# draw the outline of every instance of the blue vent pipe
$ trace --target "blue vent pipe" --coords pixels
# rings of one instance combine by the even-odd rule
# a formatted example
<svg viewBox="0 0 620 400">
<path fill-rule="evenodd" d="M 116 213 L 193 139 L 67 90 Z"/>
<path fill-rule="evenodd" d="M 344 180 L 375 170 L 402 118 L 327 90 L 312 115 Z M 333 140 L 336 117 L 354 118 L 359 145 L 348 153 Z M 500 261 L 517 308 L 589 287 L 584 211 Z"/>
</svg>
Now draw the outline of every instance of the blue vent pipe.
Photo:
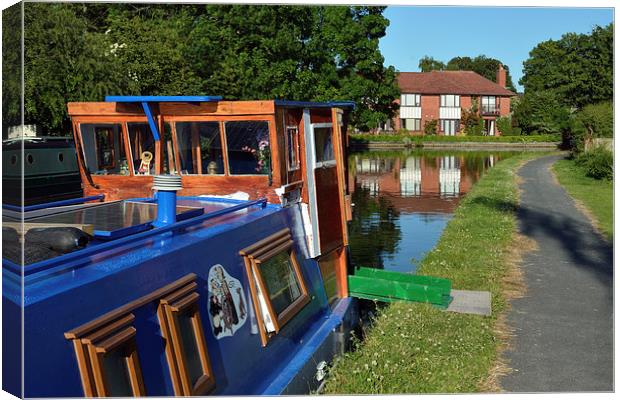
<svg viewBox="0 0 620 400">
<path fill-rule="evenodd" d="M 157 211 L 157 219 L 152 223 L 156 227 L 160 227 L 173 224 L 176 222 L 176 207 L 177 197 L 176 192 L 182 189 L 181 177 L 177 175 L 155 175 L 153 189 L 157 191 L 157 202 L 158 206 Z"/>
</svg>

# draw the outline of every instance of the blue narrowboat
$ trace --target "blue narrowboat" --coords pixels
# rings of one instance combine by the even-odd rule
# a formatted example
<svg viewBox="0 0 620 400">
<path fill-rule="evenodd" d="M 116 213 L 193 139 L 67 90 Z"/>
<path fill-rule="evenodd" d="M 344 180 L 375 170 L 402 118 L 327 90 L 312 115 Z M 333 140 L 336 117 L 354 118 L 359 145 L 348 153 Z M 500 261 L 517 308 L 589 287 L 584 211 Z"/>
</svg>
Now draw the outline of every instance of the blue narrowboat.
<svg viewBox="0 0 620 400">
<path fill-rule="evenodd" d="M 346 126 L 352 102 L 230 101 L 208 96 L 112 96 L 104 102 L 70 103 L 78 165 L 85 197 L 32 206 L 3 207 L 3 389 L 19 397 L 97 397 L 286 394 L 308 393 L 320 383 L 322 366 L 343 349 L 357 320 L 357 302 L 347 294 L 347 223 L 351 215 L 346 176 Z"/>
</svg>

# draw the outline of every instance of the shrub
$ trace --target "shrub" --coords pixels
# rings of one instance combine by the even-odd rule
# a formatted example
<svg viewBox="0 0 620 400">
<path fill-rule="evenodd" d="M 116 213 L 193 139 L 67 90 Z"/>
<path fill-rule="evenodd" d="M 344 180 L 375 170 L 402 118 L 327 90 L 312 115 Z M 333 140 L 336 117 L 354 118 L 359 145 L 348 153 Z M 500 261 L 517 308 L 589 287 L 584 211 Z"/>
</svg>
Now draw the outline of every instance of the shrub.
<svg viewBox="0 0 620 400">
<path fill-rule="evenodd" d="M 512 123 L 512 119 L 509 115 L 505 117 L 501 117 L 497 119 L 496 123 L 499 130 L 503 136 L 517 136 L 521 134 L 521 129 L 513 126 Z"/>
<path fill-rule="evenodd" d="M 437 120 L 433 119 L 434 120 L 429 120 L 425 122 L 424 129 L 424 134 L 427 135 L 436 135 L 437 133 Z"/>
<path fill-rule="evenodd" d="M 569 136 L 570 142 L 572 149 L 578 152 L 583 151 L 585 139 L 601 137 L 613 138 L 613 108 L 611 102 L 605 102 L 586 106 L 576 114 L 572 120 Z"/>
<path fill-rule="evenodd" d="M 482 120 L 478 112 L 478 106 L 477 101 L 474 97 L 472 100 L 472 106 L 468 109 L 462 110 L 461 123 L 464 129 L 466 135 L 470 135 L 469 131 L 470 132 L 476 132 L 479 125 Z"/>
<path fill-rule="evenodd" d="M 613 153 L 609 150 L 601 146 L 599 146 L 580 154 L 575 159 L 576 163 L 584 168 L 587 176 L 597 179 L 602 179 L 613 180 Z"/>
<path fill-rule="evenodd" d="M 486 135 L 486 132 L 484 126 L 484 121 L 485 120 L 481 119 L 477 122 L 477 124 L 465 128 L 465 135 L 470 136 L 482 136 Z"/>
</svg>

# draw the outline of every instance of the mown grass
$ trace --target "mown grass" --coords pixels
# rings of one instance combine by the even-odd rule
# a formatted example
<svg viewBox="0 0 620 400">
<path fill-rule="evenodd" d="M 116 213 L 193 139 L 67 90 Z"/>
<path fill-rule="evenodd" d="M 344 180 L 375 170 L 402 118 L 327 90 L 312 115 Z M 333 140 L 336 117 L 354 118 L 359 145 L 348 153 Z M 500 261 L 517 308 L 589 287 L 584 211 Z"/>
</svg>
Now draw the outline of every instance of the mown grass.
<svg viewBox="0 0 620 400">
<path fill-rule="evenodd" d="M 553 170 L 560 184 L 566 189 L 568 193 L 585 207 L 594 220 L 595 224 L 608 240 L 612 240 L 613 236 L 613 181 L 607 180 L 599 180 L 586 176 L 585 170 L 580 166 L 576 164 L 574 160 L 566 159 L 557 161 L 553 166 Z"/>
<path fill-rule="evenodd" d="M 507 306 L 502 290 L 502 281 L 507 272 L 509 251 L 516 231 L 516 209 L 518 198 L 515 170 L 523 161 L 540 155 L 528 153 L 513 156 L 499 163 L 485 174 L 458 206 L 453 219 L 448 224 L 436 248 L 427 255 L 418 269 L 418 274 L 450 278 L 455 289 L 483 290 L 492 292 L 492 317 L 487 317 L 446 312 L 425 304 L 405 303 L 393 303 L 381 309 L 365 339 L 355 350 L 336 359 L 323 391 L 330 394 L 427 393 L 468 393 L 488 390 L 489 374 L 496 362 L 501 341 L 495 328 L 498 317 Z"/>
<path fill-rule="evenodd" d="M 405 135 L 399 134 L 350 134 L 351 143 L 389 142 L 392 143 L 409 143 L 413 145 L 418 145 L 427 142 L 447 142 L 451 143 L 466 142 L 512 143 L 531 143 L 552 142 L 556 143 L 561 141 L 561 135 L 531 135 L 509 136 L 445 136 L 441 135 L 435 136 Z"/>
</svg>

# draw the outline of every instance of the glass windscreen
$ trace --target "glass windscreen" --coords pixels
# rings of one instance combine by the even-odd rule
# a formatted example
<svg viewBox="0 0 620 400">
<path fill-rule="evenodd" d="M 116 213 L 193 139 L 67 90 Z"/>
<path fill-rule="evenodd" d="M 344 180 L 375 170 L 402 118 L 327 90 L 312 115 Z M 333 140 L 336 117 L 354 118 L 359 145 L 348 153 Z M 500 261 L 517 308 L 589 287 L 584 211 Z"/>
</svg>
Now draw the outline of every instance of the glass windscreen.
<svg viewBox="0 0 620 400">
<path fill-rule="evenodd" d="M 127 123 L 129 138 L 131 155 L 134 172 L 135 175 L 153 175 L 155 171 L 155 158 L 156 154 L 155 149 L 155 143 L 153 135 L 147 122 L 143 123 Z"/>
<path fill-rule="evenodd" d="M 224 173 L 223 153 L 218 122 L 176 122 L 176 128 L 177 140 L 182 174 L 207 174 L 212 175 Z"/>
<path fill-rule="evenodd" d="M 228 153 L 228 161 L 230 174 L 235 175 L 241 174 L 264 175 L 269 174 L 271 161 L 270 156 L 269 131 L 269 125 L 267 121 L 231 121 L 225 123 L 225 128 Z"/>
<path fill-rule="evenodd" d="M 86 166 L 90 173 L 94 175 L 103 175 L 112 174 L 129 175 L 128 166 L 124 143 L 122 136 L 121 124 L 81 124 L 80 129 L 82 140 L 82 145 Z"/>
</svg>

